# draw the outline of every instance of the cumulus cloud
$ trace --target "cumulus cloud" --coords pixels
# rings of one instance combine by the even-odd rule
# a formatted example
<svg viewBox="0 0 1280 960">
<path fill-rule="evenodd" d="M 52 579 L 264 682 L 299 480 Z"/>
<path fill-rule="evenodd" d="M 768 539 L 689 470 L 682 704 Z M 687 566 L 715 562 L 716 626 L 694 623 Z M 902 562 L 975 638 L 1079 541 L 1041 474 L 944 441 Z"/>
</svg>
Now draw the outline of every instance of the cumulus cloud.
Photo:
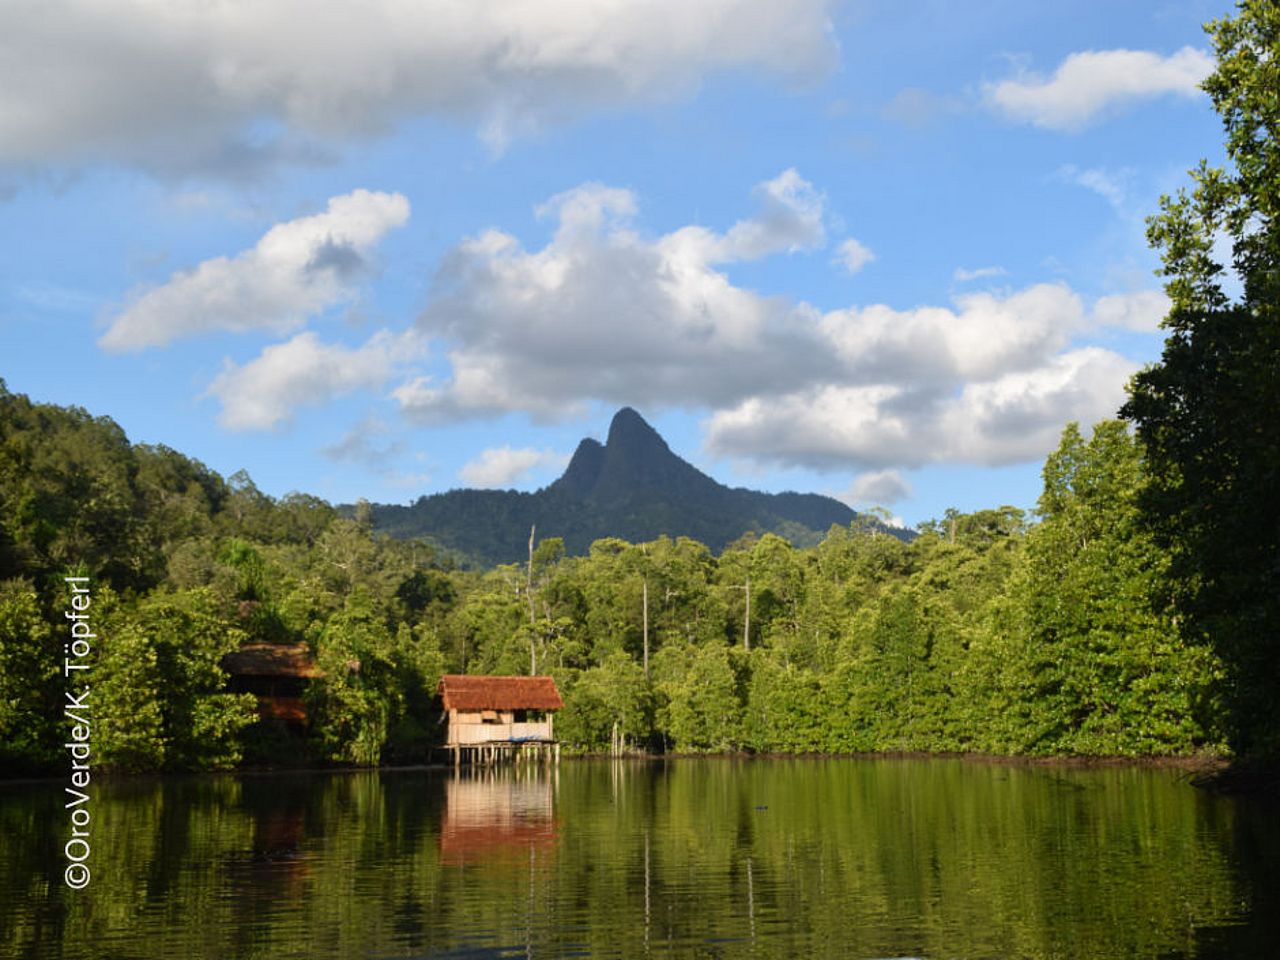
<svg viewBox="0 0 1280 960">
<path fill-rule="evenodd" d="M 1171 304 L 1166 294 L 1158 289 L 1105 296 L 1099 299 L 1094 307 L 1095 320 L 1099 326 L 1121 328 L 1144 332 L 1156 332 L 1169 312 Z"/>
<path fill-rule="evenodd" d="M 883 470 L 863 474 L 857 477 L 840 499 L 854 506 L 863 505 L 876 505 L 883 506 L 909 498 L 912 494 L 911 487 L 896 470 Z"/>
<path fill-rule="evenodd" d="M 828 470 L 851 464 L 874 468 L 915 467 L 941 462 L 999 465 L 1037 459 L 1053 448 L 1067 419 L 1089 422 L 1114 415 L 1124 398 L 1124 384 L 1138 367 L 1130 361 L 1102 348 L 1090 347 L 1054 356 L 1039 366 L 946 390 L 913 383 L 860 386 L 827 383 L 767 401 L 752 397 L 734 408 L 714 413 L 706 427 L 706 443 L 713 452 Z"/>
<path fill-rule="evenodd" d="M 1113 415 L 1135 365 L 1114 352 L 1080 345 L 1104 327 L 1146 329 L 1157 310 L 1157 293 L 1110 296 L 1091 304 L 1063 283 L 1043 283 L 1012 291 L 961 292 L 948 305 L 855 305 L 827 310 L 737 287 L 721 268 L 727 262 L 791 250 L 802 236 L 815 243 L 822 220 L 818 192 L 790 172 L 762 186 L 762 212 L 720 231 L 690 226 L 649 238 L 637 229 L 638 198 L 626 190 L 590 183 L 558 195 L 540 210 L 555 228 L 547 244 L 531 250 L 507 233 L 494 229 L 464 240 L 445 258 L 417 331 L 443 347 L 451 368 L 436 377 L 412 377 L 392 391 L 404 414 L 413 422 L 433 423 L 522 412 L 547 420 L 571 415 L 594 403 L 710 409 L 705 438 L 712 453 L 819 468 L 879 471 L 936 462 L 1007 463 L 1040 457 L 1053 447 L 1063 422 Z M 767 209 L 773 200 L 795 208 L 789 215 Z"/>
<path fill-rule="evenodd" d="M 988 104 L 1008 117 L 1048 129 L 1072 132 L 1081 130 L 1109 110 L 1125 104 L 1170 94 L 1189 98 L 1200 95 L 1199 84 L 1213 69 L 1213 60 L 1207 52 L 1190 47 L 1185 47 L 1166 58 L 1152 52 L 1123 49 L 1072 53 L 1061 63 L 1051 78 L 1027 74 L 986 86 L 985 94 Z"/>
<path fill-rule="evenodd" d="M 544 467 L 563 468 L 568 464 L 569 457 L 549 449 L 515 448 L 505 445 L 498 448 L 485 449 L 480 456 L 464 465 L 458 472 L 459 478 L 469 486 L 485 488 L 507 488 L 535 469 Z"/>
<path fill-rule="evenodd" d="M 760 209 L 755 216 L 735 223 L 719 242 L 718 248 L 709 258 L 715 261 L 722 262 L 757 259 L 779 252 L 795 252 L 820 247 L 825 241 L 822 196 L 791 167 L 772 180 L 757 185 L 753 192 L 760 203 Z"/>
<path fill-rule="evenodd" d="M 304 332 L 283 343 L 267 347 L 257 358 L 241 366 L 226 360 L 223 371 L 213 381 L 204 395 L 217 398 L 223 407 L 218 422 L 227 429 L 238 431 L 273 429 L 290 421 L 297 408 L 320 405 L 357 390 L 381 388 L 397 371 L 399 363 L 417 353 L 412 336 L 396 336 L 382 330 L 359 348 L 323 343 L 314 332 Z"/>
<path fill-rule="evenodd" d="M 284 333 L 301 327 L 312 314 L 355 297 L 371 250 L 388 231 L 406 223 L 410 205 L 403 195 L 358 190 L 329 200 L 326 212 L 279 224 L 269 230 L 254 247 L 234 257 L 219 257 L 204 261 L 191 270 L 175 273 L 166 284 L 139 292 L 111 322 L 98 344 L 111 351 L 126 351 L 162 346 L 177 338 L 220 330 L 239 332 L 261 329 Z"/>
<path fill-rule="evenodd" d="M 836 262 L 840 265 L 851 275 L 858 273 L 868 264 L 876 259 L 875 254 L 867 247 L 854 238 L 849 238 L 840 245 L 837 251 Z"/>
<path fill-rule="evenodd" d="M 1080 297 L 1062 284 L 1040 284 L 1004 297 L 987 292 L 957 296 L 957 309 L 929 306 L 900 311 L 884 305 L 853 307 L 826 313 L 818 323 L 823 338 L 843 363 L 842 379 L 863 383 L 894 382 L 953 383 L 987 379 L 1008 371 L 1033 368 L 1066 345 L 1073 334 L 1085 328 L 1089 318 Z"/>
<path fill-rule="evenodd" d="M 755 67 L 801 80 L 822 74 L 836 62 L 828 0 L 799 0 L 781 5 L 768 0 L 654 0 L 641 4 L 620 0 L 475 0 L 471 2 L 372 0 L 359 4 L 315 3 L 305 0 L 257 0 L 253 3 L 158 3 L 153 0 L 46 0 L 39 3 L 0 3 L 0 162 L 23 167 L 121 161 L 164 172 L 241 171 L 280 161 L 315 158 L 317 145 L 380 134 L 413 116 L 433 115 L 474 124 L 495 147 L 557 118 L 617 105 L 669 98 L 694 89 L 703 77 L 722 68 Z"/>
<path fill-rule="evenodd" d="M 590 183 L 559 195 L 539 209 L 543 216 L 557 221 L 554 237 L 540 250 L 527 250 L 515 237 L 495 229 L 463 241 L 442 262 L 431 301 L 420 320 L 421 331 L 448 344 L 452 375 L 442 382 L 419 377 L 394 392 L 409 418 L 429 422 L 519 410 L 550 418 L 573 414 L 583 398 L 649 406 L 678 404 L 719 406 L 750 392 L 783 389 L 835 371 L 828 350 L 813 336 L 813 310 L 736 287 L 717 266 L 817 244 L 822 236 L 821 197 L 797 173 L 788 171 L 756 188 L 762 209 L 721 233 L 691 225 L 651 240 L 635 231 L 636 198 L 628 191 Z"/>
</svg>

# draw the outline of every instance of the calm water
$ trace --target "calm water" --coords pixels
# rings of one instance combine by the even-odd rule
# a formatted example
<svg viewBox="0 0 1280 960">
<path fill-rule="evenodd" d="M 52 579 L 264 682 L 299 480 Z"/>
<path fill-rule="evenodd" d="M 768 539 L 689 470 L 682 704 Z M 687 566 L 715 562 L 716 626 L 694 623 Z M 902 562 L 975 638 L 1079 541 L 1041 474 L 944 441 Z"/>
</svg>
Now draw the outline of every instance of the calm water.
<svg viewBox="0 0 1280 960">
<path fill-rule="evenodd" d="M 64 886 L 62 846 L 71 831 L 61 784 L 0 784 L 0 955 L 37 958 L 662 956 L 715 957 L 1130 958 L 1280 957 L 1280 821 L 1275 809 L 1202 794 L 1175 771 L 1132 768 L 1064 769 L 943 760 L 681 760 L 664 763 L 565 762 L 552 775 L 506 773 L 457 779 L 443 771 L 191 778 L 96 784 L 91 804 L 92 881 L 79 893 Z"/>
</svg>

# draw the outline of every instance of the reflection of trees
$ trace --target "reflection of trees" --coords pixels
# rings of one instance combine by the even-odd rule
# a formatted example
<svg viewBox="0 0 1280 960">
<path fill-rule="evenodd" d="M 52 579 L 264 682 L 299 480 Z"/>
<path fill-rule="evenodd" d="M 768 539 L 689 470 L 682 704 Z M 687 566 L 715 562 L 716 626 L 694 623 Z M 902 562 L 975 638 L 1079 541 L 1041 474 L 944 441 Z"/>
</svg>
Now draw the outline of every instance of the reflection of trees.
<svg viewBox="0 0 1280 960">
<path fill-rule="evenodd" d="M 244 781 L 241 808 L 251 821 L 250 843 L 227 863 L 228 882 L 245 895 L 236 899 L 254 902 L 249 914 L 264 902 L 295 906 L 303 902 L 308 890 L 312 855 L 307 852 L 309 801 L 317 786 L 315 779 L 308 777 L 295 778 L 285 784 L 271 778 L 250 778 Z"/>
<path fill-rule="evenodd" d="M 74 897 L 56 883 L 59 831 L 66 821 L 57 784 L 0 792 L 0 957 L 421 956 L 475 949 L 640 957 L 655 953 L 775 956 L 1219 957 L 1260 955 L 1276 935 L 1280 833 L 1268 811 L 1194 790 L 1169 771 L 1122 767 L 1083 770 L 943 761 L 692 761 L 563 764 L 551 779 L 506 770 L 463 779 L 449 773 L 399 772 L 119 782 L 101 787 L 95 798 L 94 883 Z"/>
</svg>

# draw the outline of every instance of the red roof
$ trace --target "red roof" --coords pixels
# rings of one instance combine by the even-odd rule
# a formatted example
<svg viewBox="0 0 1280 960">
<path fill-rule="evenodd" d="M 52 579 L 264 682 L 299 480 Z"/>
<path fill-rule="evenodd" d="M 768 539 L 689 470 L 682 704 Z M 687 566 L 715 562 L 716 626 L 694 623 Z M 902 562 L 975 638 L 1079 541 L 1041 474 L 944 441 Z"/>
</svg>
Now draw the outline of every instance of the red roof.
<svg viewBox="0 0 1280 960">
<path fill-rule="evenodd" d="M 504 676 L 446 675 L 441 678 L 437 691 L 446 710 L 455 709 L 466 711 L 489 710 L 512 710 L 527 709 L 554 710 L 564 708 L 564 703 L 551 676 Z"/>
</svg>

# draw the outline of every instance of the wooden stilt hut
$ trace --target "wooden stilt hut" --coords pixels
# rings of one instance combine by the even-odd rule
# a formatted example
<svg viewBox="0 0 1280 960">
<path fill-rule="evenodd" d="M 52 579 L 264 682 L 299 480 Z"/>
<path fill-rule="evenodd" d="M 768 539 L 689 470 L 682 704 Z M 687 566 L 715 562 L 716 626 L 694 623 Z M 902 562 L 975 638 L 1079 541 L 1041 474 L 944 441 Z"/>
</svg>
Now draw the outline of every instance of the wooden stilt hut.
<svg viewBox="0 0 1280 960">
<path fill-rule="evenodd" d="M 551 676 L 494 676 L 444 675 L 436 689 L 442 703 L 447 727 L 445 743 L 456 766 L 464 761 L 486 763 L 508 760 L 558 760 L 558 746 L 553 733 L 553 714 L 565 705 Z"/>
<path fill-rule="evenodd" d="M 307 720 L 303 697 L 307 684 L 322 674 L 305 644 L 250 643 L 223 657 L 222 666 L 230 676 L 228 691 L 253 693 L 257 697 L 259 718 L 264 721 L 274 722 L 296 731 L 306 728 Z"/>
</svg>

